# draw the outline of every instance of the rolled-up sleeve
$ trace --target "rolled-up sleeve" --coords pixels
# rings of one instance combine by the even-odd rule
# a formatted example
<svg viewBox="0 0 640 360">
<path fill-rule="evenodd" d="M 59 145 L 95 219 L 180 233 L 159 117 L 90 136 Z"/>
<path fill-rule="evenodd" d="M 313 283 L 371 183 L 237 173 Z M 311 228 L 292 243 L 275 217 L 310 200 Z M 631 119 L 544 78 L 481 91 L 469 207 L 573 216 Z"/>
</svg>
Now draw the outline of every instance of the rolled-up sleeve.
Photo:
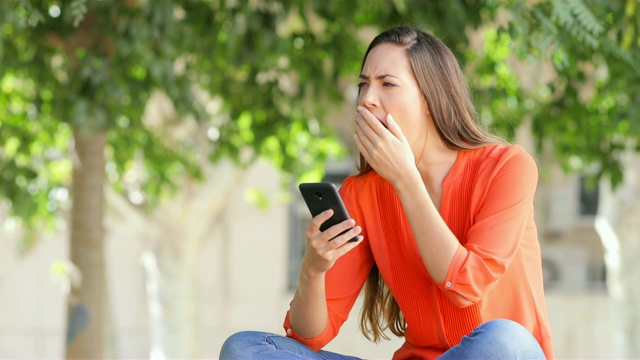
<svg viewBox="0 0 640 360">
<path fill-rule="evenodd" d="M 518 251 L 526 229 L 533 216 L 533 202 L 538 176 L 537 167 L 532 157 L 519 146 L 512 146 L 499 157 L 487 170 L 486 191 L 475 191 L 474 196 L 478 196 L 477 202 L 481 204 L 474 216 L 473 223 L 468 232 L 462 246 L 458 248 L 451 263 L 445 280 L 436 284 L 456 306 L 464 307 L 479 301 L 505 273 Z"/>
<path fill-rule="evenodd" d="M 285 317 L 284 326 L 286 335 L 306 345 L 315 351 L 319 350 L 337 336 L 340 328 L 347 319 L 352 308 L 364 284 L 373 264 L 373 258 L 367 238 L 366 225 L 358 205 L 355 189 L 356 177 L 347 177 L 340 189 L 340 194 L 350 215 L 363 230 L 361 234 L 364 238 L 363 242 L 337 260 L 333 267 L 327 273 L 325 279 L 325 287 L 329 319 L 326 327 L 320 335 L 310 339 L 299 336 L 291 325 L 288 310 Z"/>
</svg>

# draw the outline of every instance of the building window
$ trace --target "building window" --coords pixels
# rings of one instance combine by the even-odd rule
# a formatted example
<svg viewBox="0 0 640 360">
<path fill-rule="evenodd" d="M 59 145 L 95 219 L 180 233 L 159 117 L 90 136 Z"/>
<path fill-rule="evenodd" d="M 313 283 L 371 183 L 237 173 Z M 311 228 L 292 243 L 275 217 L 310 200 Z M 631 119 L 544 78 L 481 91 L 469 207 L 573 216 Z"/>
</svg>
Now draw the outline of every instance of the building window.
<svg viewBox="0 0 640 360">
<path fill-rule="evenodd" d="M 579 183 L 580 187 L 580 216 L 593 216 L 597 215 L 598 205 L 598 198 L 599 196 L 598 185 L 585 176 L 581 174 Z"/>
</svg>

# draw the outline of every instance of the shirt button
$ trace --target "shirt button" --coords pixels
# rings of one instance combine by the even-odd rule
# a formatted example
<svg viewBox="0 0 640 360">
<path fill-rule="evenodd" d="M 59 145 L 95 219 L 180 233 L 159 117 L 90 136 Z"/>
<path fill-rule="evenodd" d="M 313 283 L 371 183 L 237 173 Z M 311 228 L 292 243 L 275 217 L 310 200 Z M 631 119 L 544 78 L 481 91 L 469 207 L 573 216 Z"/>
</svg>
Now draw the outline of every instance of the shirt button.
<svg viewBox="0 0 640 360">
<path fill-rule="evenodd" d="M 453 285 L 452 284 L 451 282 L 446 282 L 445 287 L 449 288 Z"/>
<path fill-rule="evenodd" d="M 291 329 L 287 329 L 286 331 L 287 335 L 291 336 L 292 334 L 292 330 Z"/>
</svg>

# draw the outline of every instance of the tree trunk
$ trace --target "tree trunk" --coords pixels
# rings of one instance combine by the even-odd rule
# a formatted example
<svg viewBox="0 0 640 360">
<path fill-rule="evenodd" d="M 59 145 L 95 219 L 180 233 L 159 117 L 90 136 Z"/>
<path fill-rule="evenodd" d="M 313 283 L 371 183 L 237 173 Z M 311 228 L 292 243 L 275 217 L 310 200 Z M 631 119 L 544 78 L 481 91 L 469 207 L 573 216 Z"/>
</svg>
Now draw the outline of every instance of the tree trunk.
<svg viewBox="0 0 640 360">
<path fill-rule="evenodd" d="M 179 250 L 168 254 L 169 249 L 163 249 L 164 245 L 156 244 L 155 249 L 147 250 L 143 255 L 143 264 L 146 275 L 147 301 L 148 301 L 150 333 L 150 359 L 169 359 L 194 358 L 199 355 L 200 347 L 198 334 L 197 305 L 198 296 L 197 289 L 197 273 L 193 265 L 198 256 L 193 255 L 178 254 Z"/>
<path fill-rule="evenodd" d="M 640 358 L 640 305 L 640 263 L 638 259 L 640 252 L 640 155 L 630 154 L 625 160 L 624 175 L 624 182 L 613 192 L 608 182 L 604 182 L 601 186 L 598 216 L 596 220 L 596 229 L 601 238 L 605 252 L 605 259 L 607 270 L 607 284 L 614 306 L 614 319 L 613 324 L 615 343 L 613 347 L 619 353 L 611 354 L 615 358 L 624 358 L 633 359 Z"/>
<path fill-rule="evenodd" d="M 68 301 L 68 313 L 66 347 L 66 359 L 98 359 L 110 357 L 110 346 L 108 294 L 105 266 L 104 234 L 103 221 L 105 170 L 104 150 L 106 139 L 105 132 L 85 135 L 76 130 L 74 136 L 76 157 L 73 166 L 72 202 L 70 236 L 70 260 L 80 275 L 78 283 L 73 284 Z"/>
<path fill-rule="evenodd" d="M 233 189 L 242 179 L 244 172 L 236 167 L 229 161 L 222 161 L 216 165 L 203 164 L 204 182 L 184 178 L 180 185 L 180 191 L 168 201 L 161 203 L 154 211 L 152 217 L 133 207 L 119 195 L 110 190 L 107 192 L 109 207 L 119 222 L 125 222 L 141 241 L 146 242 L 146 249 L 141 256 L 141 261 L 146 277 L 146 288 L 149 317 L 149 329 L 150 359 L 187 359 L 199 357 L 200 353 L 198 308 L 199 298 L 198 266 L 201 260 L 201 250 L 204 242 L 212 240 L 215 227 L 220 225 L 224 220 L 224 210 Z"/>
<path fill-rule="evenodd" d="M 168 359 L 195 358 L 200 355 L 198 308 L 199 295 L 198 286 L 200 255 L 204 242 L 211 239 L 214 228 L 221 223 L 221 217 L 231 191 L 244 174 L 230 162 L 224 161 L 213 166 L 203 165 L 205 181 L 188 180 L 181 186 L 182 190 L 170 201 L 157 208 L 153 216 L 154 232 L 148 249 L 143 255 L 143 265 L 146 275 L 150 328 L 151 359 Z"/>
</svg>

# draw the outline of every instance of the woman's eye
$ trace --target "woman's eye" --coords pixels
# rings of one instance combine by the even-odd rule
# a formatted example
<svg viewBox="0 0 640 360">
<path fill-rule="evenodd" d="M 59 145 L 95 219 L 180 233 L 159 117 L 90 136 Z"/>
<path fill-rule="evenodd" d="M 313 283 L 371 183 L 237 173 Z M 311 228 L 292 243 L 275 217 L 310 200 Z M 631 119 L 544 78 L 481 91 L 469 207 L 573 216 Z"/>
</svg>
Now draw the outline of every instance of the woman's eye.
<svg viewBox="0 0 640 360">
<path fill-rule="evenodd" d="M 390 87 L 395 86 L 395 84 L 389 82 L 385 82 L 384 81 L 383 86 Z"/>
<path fill-rule="evenodd" d="M 364 82 L 360 82 L 359 84 L 358 82 L 358 88 L 363 88 L 367 86 L 368 86 L 368 84 Z"/>
</svg>

